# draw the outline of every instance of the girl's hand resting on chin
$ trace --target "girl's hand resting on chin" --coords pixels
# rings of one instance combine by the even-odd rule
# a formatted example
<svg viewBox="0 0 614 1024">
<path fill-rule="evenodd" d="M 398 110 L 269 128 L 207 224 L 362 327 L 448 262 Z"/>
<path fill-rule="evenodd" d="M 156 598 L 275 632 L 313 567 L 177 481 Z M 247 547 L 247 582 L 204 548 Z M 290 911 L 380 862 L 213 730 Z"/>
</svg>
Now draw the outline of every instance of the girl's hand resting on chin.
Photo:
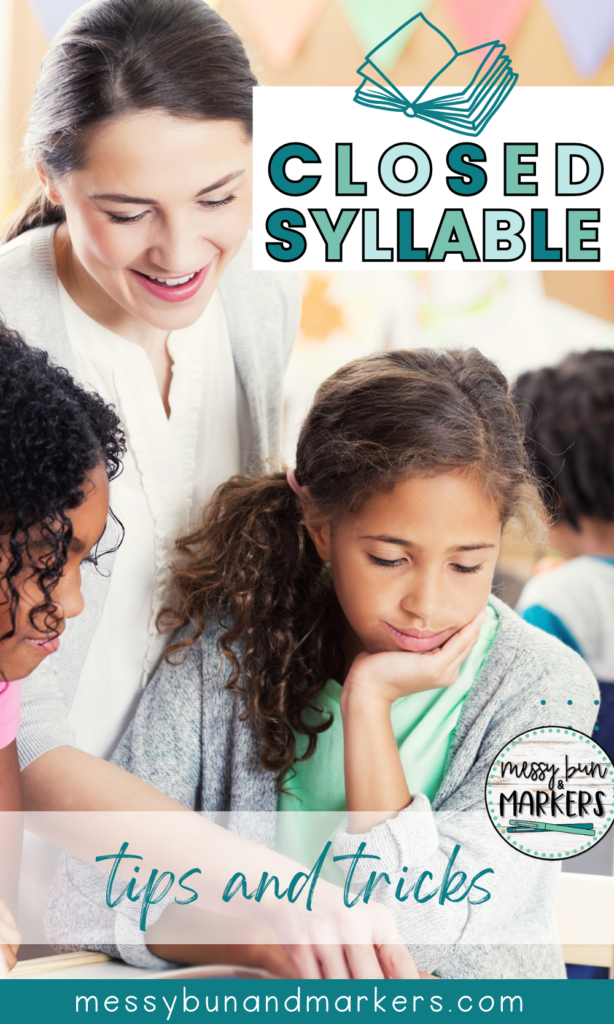
<svg viewBox="0 0 614 1024">
<path fill-rule="evenodd" d="M 343 686 L 341 697 L 341 711 L 346 710 L 349 701 L 357 698 L 385 702 L 390 705 L 400 698 L 411 694 L 450 686 L 456 681 L 461 665 L 477 641 L 487 613 L 485 607 L 477 616 L 454 634 L 440 647 L 431 651 L 416 653 L 407 651 L 396 651 L 371 654 L 364 652 L 356 657 Z"/>
<path fill-rule="evenodd" d="M 400 758 L 391 722 L 391 707 L 396 700 L 410 694 L 448 687 L 456 681 L 461 665 L 477 641 L 487 612 L 485 607 L 475 618 L 455 633 L 440 647 L 428 652 L 393 651 L 372 654 L 362 653 L 356 657 L 343 686 L 340 701 L 344 735 L 344 766 L 348 828 L 351 833 L 365 833 L 394 816 L 409 805 L 412 799 Z"/>
</svg>

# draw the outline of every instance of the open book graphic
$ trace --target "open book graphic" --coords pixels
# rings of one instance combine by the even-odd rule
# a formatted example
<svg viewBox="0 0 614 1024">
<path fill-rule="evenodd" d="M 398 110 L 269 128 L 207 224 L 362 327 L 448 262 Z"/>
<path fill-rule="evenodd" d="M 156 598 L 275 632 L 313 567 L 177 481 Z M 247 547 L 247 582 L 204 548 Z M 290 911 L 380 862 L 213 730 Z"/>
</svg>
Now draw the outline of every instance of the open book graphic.
<svg viewBox="0 0 614 1024">
<path fill-rule="evenodd" d="M 398 112 L 427 121 L 459 134 L 478 136 L 510 93 L 518 79 L 518 74 L 513 72 L 504 44 L 494 41 L 463 51 L 458 51 L 447 37 L 420 13 L 414 16 L 367 54 L 365 61 L 358 70 L 363 80 L 355 92 L 354 101 L 369 107 Z M 419 18 L 434 35 L 432 40 L 437 58 L 432 77 L 416 98 L 410 101 L 384 73 L 378 64 L 386 65 L 387 46 L 402 33 L 409 38 Z M 444 85 L 451 80 L 469 83 L 463 88 L 436 97 L 431 87 Z"/>
</svg>

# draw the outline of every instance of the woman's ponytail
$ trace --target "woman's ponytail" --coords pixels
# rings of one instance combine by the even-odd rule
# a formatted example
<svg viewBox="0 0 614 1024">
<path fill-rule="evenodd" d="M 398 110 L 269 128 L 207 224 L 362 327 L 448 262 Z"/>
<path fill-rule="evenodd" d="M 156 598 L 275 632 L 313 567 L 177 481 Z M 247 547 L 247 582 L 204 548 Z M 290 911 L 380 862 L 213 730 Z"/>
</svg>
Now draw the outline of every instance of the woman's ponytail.
<svg viewBox="0 0 614 1024">
<path fill-rule="evenodd" d="M 0 237 L 0 245 L 11 241 L 31 229 L 57 223 L 61 223 L 66 219 L 63 207 L 50 201 L 46 196 L 43 186 L 39 184 L 32 190 L 18 210 L 4 223 Z"/>
<path fill-rule="evenodd" d="M 165 656 L 172 662 L 202 634 L 206 619 L 215 618 L 226 629 L 218 641 L 219 652 L 233 665 L 229 686 L 245 693 L 248 714 L 262 735 L 261 764 L 283 776 L 296 759 L 295 731 L 309 736 L 305 758 L 312 755 L 318 733 L 328 726 L 305 724 L 302 713 L 317 706 L 316 699 L 330 675 L 341 672 L 342 658 L 334 630 L 318 628 L 336 614 L 336 601 L 329 572 L 323 565 L 304 524 L 301 503 L 287 481 L 285 472 L 252 479 L 236 475 L 218 488 L 206 509 L 201 524 L 178 542 L 179 563 L 175 569 L 174 603 L 161 614 L 160 625 L 167 632 L 190 624 L 191 637 L 170 644 Z M 322 643 L 322 633 L 334 639 Z M 236 654 L 241 643 L 241 661 Z"/>
</svg>

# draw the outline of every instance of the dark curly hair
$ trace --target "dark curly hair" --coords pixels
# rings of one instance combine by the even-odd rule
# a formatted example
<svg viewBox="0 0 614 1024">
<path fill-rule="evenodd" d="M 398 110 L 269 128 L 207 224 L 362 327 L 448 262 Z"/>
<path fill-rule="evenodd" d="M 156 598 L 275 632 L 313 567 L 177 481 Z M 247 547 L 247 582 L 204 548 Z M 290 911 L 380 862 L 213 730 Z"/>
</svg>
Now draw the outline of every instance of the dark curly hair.
<svg viewBox="0 0 614 1024">
<path fill-rule="evenodd" d="M 614 522 L 614 351 L 590 350 L 569 355 L 559 365 L 522 374 L 516 382 L 515 399 L 527 430 L 527 446 L 550 513 L 560 516 L 576 530 L 580 529 L 580 517 L 589 517 Z"/>
<path fill-rule="evenodd" d="M 297 758 L 296 733 L 309 738 L 303 760 L 313 755 L 319 734 L 331 724 L 308 713 L 321 711 L 317 697 L 329 677 L 340 678 L 344 661 L 339 639 L 342 619 L 329 571 L 323 566 L 306 528 L 301 503 L 281 472 L 255 478 L 236 476 L 219 487 L 204 512 L 202 523 L 177 543 L 182 559 L 175 572 L 175 601 L 159 620 L 163 628 L 191 627 L 189 638 L 170 644 L 166 657 L 171 661 L 201 635 L 207 617 L 224 624 L 217 648 L 233 667 L 228 687 L 244 692 L 248 715 L 260 733 L 262 766 L 277 773 L 279 786 Z M 382 352 L 346 365 L 321 384 L 298 440 L 296 474 L 299 485 L 308 488 L 310 511 L 333 527 L 345 512 L 356 512 L 373 493 L 389 490 L 403 477 L 467 468 L 479 472 L 486 490 L 498 503 L 504 523 L 514 516 L 524 520 L 530 532 L 543 528 L 543 510 L 523 442 L 523 430 L 503 373 L 478 351 L 437 351 L 423 350 Z M 236 653 L 242 645 L 242 665 Z"/>
<path fill-rule="evenodd" d="M 118 417 L 99 395 L 85 390 L 73 380 L 68 371 L 50 364 L 47 353 L 28 346 L 16 332 L 9 329 L 0 321 L 0 536 L 6 561 L 2 569 L 2 578 L 10 603 L 11 629 L 0 637 L 1 641 L 13 636 L 19 596 L 16 581 L 26 566 L 31 566 L 42 596 L 41 604 L 30 610 L 30 622 L 35 626 L 35 617 L 45 615 L 45 630 L 54 628 L 52 592 L 62 574 L 72 533 L 72 526 L 67 511 L 78 507 L 84 498 L 83 483 L 89 471 L 103 461 L 110 480 L 119 473 L 125 444 Z M 38 551 L 42 539 L 46 552 L 42 559 L 31 556 L 30 546 L 35 537 Z"/>
</svg>

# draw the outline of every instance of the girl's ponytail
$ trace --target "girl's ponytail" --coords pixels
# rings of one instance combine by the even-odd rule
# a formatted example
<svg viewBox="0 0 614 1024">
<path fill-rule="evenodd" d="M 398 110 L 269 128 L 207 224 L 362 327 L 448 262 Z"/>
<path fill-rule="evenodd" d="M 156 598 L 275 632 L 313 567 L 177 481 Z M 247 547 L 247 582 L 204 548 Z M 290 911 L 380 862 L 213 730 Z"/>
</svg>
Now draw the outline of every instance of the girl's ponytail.
<svg viewBox="0 0 614 1024">
<path fill-rule="evenodd" d="M 253 479 L 236 475 L 218 488 L 206 509 L 201 524 L 178 541 L 179 563 L 175 570 L 175 602 L 161 614 L 161 626 L 166 632 L 190 624 L 192 636 L 169 645 L 165 656 L 171 661 L 200 637 L 207 619 L 214 618 L 226 627 L 218 642 L 219 651 L 233 665 L 229 687 L 243 690 L 248 713 L 262 736 L 261 763 L 283 777 L 297 757 L 294 731 L 308 735 L 306 758 L 314 752 L 317 735 L 329 726 L 305 724 L 302 713 L 317 706 L 316 698 L 331 674 L 340 674 L 343 660 L 334 630 L 320 628 L 338 613 L 330 574 L 321 561 L 304 524 L 300 500 L 289 485 L 285 473 L 279 472 Z M 245 683 L 238 685 L 241 673 Z"/>
</svg>

